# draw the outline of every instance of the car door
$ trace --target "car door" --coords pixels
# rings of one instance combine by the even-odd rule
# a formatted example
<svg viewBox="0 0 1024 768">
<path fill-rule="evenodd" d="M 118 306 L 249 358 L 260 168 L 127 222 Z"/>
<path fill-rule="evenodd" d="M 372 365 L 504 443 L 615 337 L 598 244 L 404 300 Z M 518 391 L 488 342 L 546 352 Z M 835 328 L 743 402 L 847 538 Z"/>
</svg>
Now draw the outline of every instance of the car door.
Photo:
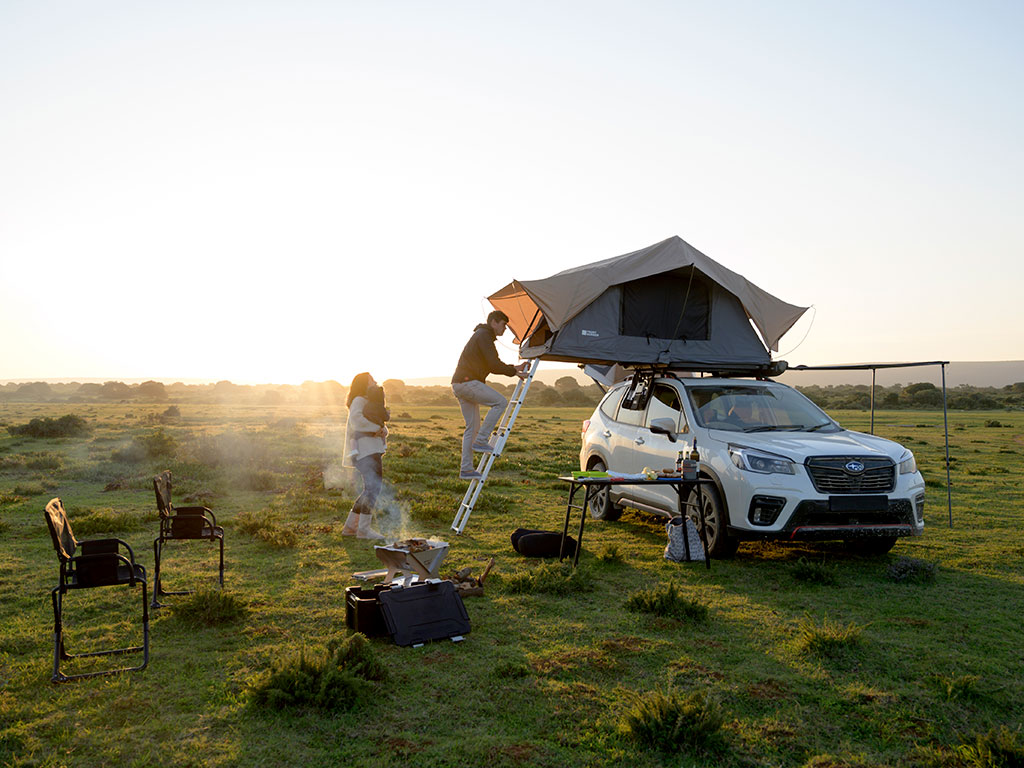
<svg viewBox="0 0 1024 768">
<path fill-rule="evenodd" d="M 689 430 L 683 410 L 681 394 L 673 384 L 667 381 L 654 382 L 642 424 L 634 441 L 635 462 L 639 469 L 649 467 L 654 470 L 674 469 L 677 455 L 684 445 L 684 436 Z M 638 500 L 672 511 L 677 508 L 677 495 L 670 486 L 637 486 L 636 493 Z M 667 435 L 654 433 L 650 429 L 651 421 L 668 417 L 676 426 L 677 440 L 673 443 Z"/>
</svg>

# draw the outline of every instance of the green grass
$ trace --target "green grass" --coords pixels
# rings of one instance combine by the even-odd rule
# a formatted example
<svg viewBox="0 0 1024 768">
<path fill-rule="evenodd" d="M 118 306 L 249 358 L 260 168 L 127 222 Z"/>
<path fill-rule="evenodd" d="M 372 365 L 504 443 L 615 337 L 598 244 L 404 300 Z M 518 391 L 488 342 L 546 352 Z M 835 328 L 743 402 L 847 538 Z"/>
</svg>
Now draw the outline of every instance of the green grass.
<svg viewBox="0 0 1024 768">
<path fill-rule="evenodd" d="M 517 527 L 555 529 L 563 520 L 567 488 L 554 477 L 575 467 L 584 409 L 526 407 L 462 536 L 448 530 L 467 485 L 456 478 L 462 421 L 457 407 L 402 404 L 385 461 L 390 531 L 445 539 L 451 546 L 444 572 L 495 561 L 483 596 L 465 599 L 472 629 L 463 642 L 402 649 L 381 638 L 367 644 L 387 674 L 385 682 L 339 672 L 336 643 L 346 639 L 344 594 L 354 572 L 378 567 L 371 543 L 339 535 L 360 483 L 338 469 L 345 413 L 339 406 L 183 405 L 181 419 L 155 427 L 139 404 L 0 403 L 0 423 L 19 425 L 76 413 L 91 426 L 82 437 L 37 438 L 0 431 L 0 766 L 247 765 L 653 766 L 998 766 L 1019 758 L 1024 704 L 1019 618 L 1024 612 L 1024 501 L 1020 495 L 1024 418 L 1020 411 L 951 413 L 952 528 L 948 524 L 941 412 L 876 412 L 876 434 L 900 438 L 913 450 L 927 483 L 925 536 L 899 542 L 890 555 L 863 559 L 832 545 L 742 544 L 735 558 L 704 565 L 667 562 L 663 521 L 630 511 L 613 524 L 587 520 L 579 569 L 521 558 L 510 547 L 509 536 Z M 215 578 L 216 547 L 184 541 L 165 560 L 165 586 L 204 585 L 201 596 L 172 598 L 151 617 L 152 660 L 144 672 L 51 685 L 52 617 L 48 595 L 59 568 L 41 514 L 48 499 L 61 496 L 79 538 L 117 536 L 128 541 L 152 577 L 152 542 L 157 532 L 151 477 L 164 468 L 173 470 L 175 502 L 207 504 L 226 530 L 226 590 L 209 590 Z M 69 645 L 78 648 L 140 637 L 138 590 L 107 588 L 70 594 L 65 604 Z M 722 719 L 709 742 L 673 753 L 630 733 L 622 721 L 635 708 L 655 732 L 676 727 L 687 702 L 713 702 Z M 707 607 L 713 620 L 697 622 L 626 609 L 630 596 L 673 583 L 685 599 Z M 279 707 L 258 705 L 256 692 L 278 672 L 281 693 L 323 691 L 322 696 Z M 836 412 L 842 424 L 867 430 L 867 412 Z"/>
</svg>

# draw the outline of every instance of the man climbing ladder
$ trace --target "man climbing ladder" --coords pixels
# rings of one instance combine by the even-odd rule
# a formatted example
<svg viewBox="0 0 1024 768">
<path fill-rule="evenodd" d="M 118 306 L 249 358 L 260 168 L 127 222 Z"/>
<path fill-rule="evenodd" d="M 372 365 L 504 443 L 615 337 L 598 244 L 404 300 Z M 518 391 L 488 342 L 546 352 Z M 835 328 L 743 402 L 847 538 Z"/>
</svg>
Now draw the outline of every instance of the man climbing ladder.
<svg viewBox="0 0 1024 768">
<path fill-rule="evenodd" d="M 467 522 L 494 462 L 502 453 L 539 363 L 537 358 L 521 365 L 527 367 L 521 373 L 514 390 L 498 422 L 494 438 L 490 442 L 490 451 L 484 452 L 477 468 L 476 475 L 471 481 L 451 527 L 456 533 L 461 534 Z"/>
<path fill-rule="evenodd" d="M 461 354 L 452 381 L 452 389 L 459 402 L 465 422 L 459 478 L 472 481 L 480 478 L 480 472 L 473 469 L 473 453 L 492 453 L 494 446 L 491 441 L 491 434 L 507 404 L 504 397 L 485 383 L 487 375 L 491 373 L 525 378 L 528 363 L 514 366 L 501 362 L 495 347 L 495 340 L 504 334 L 509 318 L 503 311 L 495 310 L 488 315 L 486 323 L 477 325 Z M 490 408 L 481 426 L 480 422 L 480 405 Z"/>
</svg>

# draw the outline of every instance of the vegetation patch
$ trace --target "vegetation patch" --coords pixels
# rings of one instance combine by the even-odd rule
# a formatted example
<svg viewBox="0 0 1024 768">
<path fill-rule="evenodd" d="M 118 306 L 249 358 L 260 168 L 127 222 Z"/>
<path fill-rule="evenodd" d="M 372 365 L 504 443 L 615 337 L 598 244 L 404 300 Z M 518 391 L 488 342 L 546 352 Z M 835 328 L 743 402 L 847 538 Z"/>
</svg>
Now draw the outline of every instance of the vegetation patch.
<svg viewBox="0 0 1024 768">
<path fill-rule="evenodd" d="M 90 427 L 80 416 L 68 414 L 55 419 L 48 417 L 31 419 L 26 425 L 11 425 L 7 427 L 9 433 L 16 436 L 23 436 L 43 438 L 77 437 L 85 435 L 90 431 Z"/>
<path fill-rule="evenodd" d="M 76 536 L 80 538 L 101 534 L 140 530 L 148 526 L 147 514 L 129 511 L 118 511 L 111 508 L 100 509 L 85 509 L 78 512 L 69 509 L 69 517 Z"/>
<path fill-rule="evenodd" d="M 568 562 L 561 563 L 543 563 L 533 568 L 512 573 L 503 579 L 508 591 L 515 594 L 535 594 L 566 595 L 576 593 L 589 592 L 593 590 L 593 582 L 588 569 L 584 567 L 575 568 Z"/>
<path fill-rule="evenodd" d="M 810 617 L 805 617 L 798 623 L 798 633 L 801 649 L 819 657 L 833 659 L 843 658 L 861 645 L 863 627 L 852 623 L 845 625 L 831 621 L 826 617 L 821 625 L 817 625 Z"/>
<path fill-rule="evenodd" d="M 151 433 L 134 437 L 131 443 L 123 448 L 113 451 L 112 460 L 128 463 L 139 463 L 148 459 L 170 459 L 175 456 L 178 445 L 176 440 L 162 429 L 157 429 Z"/>
<path fill-rule="evenodd" d="M 331 711 L 341 711 L 350 709 L 369 699 L 375 684 L 386 680 L 386 671 L 382 663 L 378 660 L 365 636 L 356 633 L 330 643 L 325 654 L 318 660 L 308 660 L 304 653 L 275 667 L 268 677 L 252 689 L 252 700 L 255 705 L 275 709 L 306 707 Z"/>
<path fill-rule="evenodd" d="M 966 674 L 953 676 L 935 675 L 932 679 L 947 701 L 959 701 L 972 699 L 977 696 L 977 685 L 980 679 L 977 675 Z"/>
<path fill-rule="evenodd" d="M 636 592 L 630 595 L 625 604 L 626 610 L 685 621 L 705 621 L 709 614 L 709 607 L 702 602 L 685 597 L 679 587 L 674 582 Z"/>
<path fill-rule="evenodd" d="M 652 691 L 634 695 L 634 702 L 619 723 L 620 731 L 633 740 L 643 745 L 666 753 L 687 752 L 707 753 L 721 748 L 724 744 L 720 730 L 726 719 L 720 707 L 705 694 L 699 691 L 684 695 L 676 691 Z"/>
<path fill-rule="evenodd" d="M 905 556 L 901 556 L 888 566 L 886 573 L 887 578 L 891 581 L 899 583 L 914 583 L 923 584 L 935 582 L 937 570 L 936 563 Z"/>
<path fill-rule="evenodd" d="M 276 548 L 295 548 L 298 544 L 298 536 L 294 530 L 281 524 L 278 515 L 266 511 L 260 512 L 244 511 L 237 516 L 236 525 L 239 530 Z"/>
<path fill-rule="evenodd" d="M 836 565 L 828 565 L 824 557 L 820 563 L 801 558 L 791 567 L 791 573 L 794 579 L 806 583 L 826 585 L 835 585 L 839 582 Z"/>
<path fill-rule="evenodd" d="M 238 621 L 248 613 L 248 606 L 232 593 L 208 588 L 201 588 L 180 603 L 174 605 L 173 611 L 175 616 L 188 624 L 195 626 L 214 626 Z"/>
<path fill-rule="evenodd" d="M 1021 768 L 1024 764 L 1024 741 L 1021 737 L 1020 728 L 1012 731 L 1004 725 L 977 736 L 972 742 L 963 744 L 956 751 L 968 768 Z"/>
<path fill-rule="evenodd" d="M 617 544 L 607 544 L 597 554 L 598 561 L 604 564 L 620 564 L 625 561 Z"/>
</svg>

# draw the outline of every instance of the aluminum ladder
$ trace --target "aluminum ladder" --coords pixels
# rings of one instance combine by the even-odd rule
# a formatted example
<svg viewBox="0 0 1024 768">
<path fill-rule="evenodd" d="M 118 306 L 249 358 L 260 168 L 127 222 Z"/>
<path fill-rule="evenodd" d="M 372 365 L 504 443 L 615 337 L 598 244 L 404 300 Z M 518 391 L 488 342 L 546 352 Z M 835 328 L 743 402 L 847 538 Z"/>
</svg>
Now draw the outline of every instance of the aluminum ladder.
<svg viewBox="0 0 1024 768">
<path fill-rule="evenodd" d="M 501 455 L 539 364 L 539 359 L 533 359 L 529 364 L 526 377 L 517 380 L 515 388 L 497 425 L 496 436 L 493 440 L 493 453 L 482 453 L 477 469 L 481 477 L 471 480 L 450 529 L 458 534 L 462 533 L 472 512 L 479 495 L 482 490 L 494 461 Z"/>
</svg>

